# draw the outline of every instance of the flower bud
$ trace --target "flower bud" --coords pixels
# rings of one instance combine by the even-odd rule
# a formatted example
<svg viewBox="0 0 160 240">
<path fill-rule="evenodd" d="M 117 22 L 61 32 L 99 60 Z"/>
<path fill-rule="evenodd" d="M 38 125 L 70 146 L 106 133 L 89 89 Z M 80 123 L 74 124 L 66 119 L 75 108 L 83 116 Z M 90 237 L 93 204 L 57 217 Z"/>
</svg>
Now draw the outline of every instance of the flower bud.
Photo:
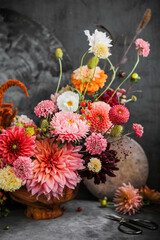
<svg viewBox="0 0 160 240">
<path fill-rule="evenodd" d="M 26 135 L 28 136 L 32 136 L 36 133 L 35 132 L 33 127 L 28 127 L 26 130 Z"/>
<path fill-rule="evenodd" d="M 41 129 L 45 129 L 43 128 L 47 129 L 49 126 L 49 124 L 47 120 L 45 118 L 43 121 L 42 119 L 41 125 Z"/>
<path fill-rule="evenodd" d="M 121 97 L 122 99 L 126 99 L 126 95 L 122 95 Z"/>
<path fill-rule="evenodd" d="M 137 101 L 137 97 L 133 95 L 132 94 L 132 98 L 131 96 L 132 101 L 136 102 Z"/>
<path fill-rule="evenodd" d="M 22 129 L 24 127 L 22 123 L 18 123 L 16 126 L 16 127 L 20 126 Z"/>
<path fill-rule="evenodd" d="M 55 55 L 58 60 L 63 58 L 63 52 L 61 48 L 57 48 L 55 52 Z"/>
<path fill-rule="evenodd" d="M 140 79 L 139 75 L 137 73 L 133 73 L 131 76 L 131 81 L 137 83 L 138 81 L 138 79 Z"/>
<path fill-rule="evenodd" d="M 119 77 L 124 78 L 126 73 L 124 71 L 120 71 L 119 73 Z"/>
<path fill-rule="evenodd" d="M 92 69 L 96 67 L 98 64 L 99 60 L 97 56 L 92 57 L 88 62 L 87 65 L 88 69 Z"/>
<path fill-rule="evenodd" d="M 117 125 L 113 127 L 110 133 L 110 135 L 113 137 L 117 137 L 121 135 L 119 134 L 121 134 L 123 130 L 123 126 L 119 125 Z"/>
</svg>

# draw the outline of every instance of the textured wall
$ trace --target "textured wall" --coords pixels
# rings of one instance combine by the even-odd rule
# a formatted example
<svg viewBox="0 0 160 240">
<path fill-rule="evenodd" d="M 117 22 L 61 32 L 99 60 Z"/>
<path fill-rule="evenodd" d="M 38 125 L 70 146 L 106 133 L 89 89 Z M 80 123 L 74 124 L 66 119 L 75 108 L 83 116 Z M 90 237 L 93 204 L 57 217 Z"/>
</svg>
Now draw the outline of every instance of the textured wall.
<svg viewBox="0 0 160 240">
<path fill-rule="evenodd" d="M 160 71 L 159 67 L 160 61 L 159 55 L 160 29 L 159 30 L 160 22 L 159 12 L 160 10 L 160 0 L 130 0 L 132 1 L 124 0 L 67 0 L 20 0 L 0 0 L 0 6 L 14 10 L 29 17 L 39 23 L 47 27 L 61 42 L 69 54 L 72 60 L 74 69 L 79 66 L 81 55 L 88 47 L 86 39 L 83 33 L 84 29 L 95 30 L 95 24 L 101 24 L 105 26 L 111 31 L 115 41 L 115 46 L 112 51 L 113 55 L 110 57 L 114 65 L 119 61 L 123 51 L 125 50 L 124 42 L 128 45 L 146 8 L 151 8 L 152 12 L 152 17 L 150 22 L 146 29 L 141 33 L 141 37 L 151 43 L 151 52 L 148 58 L 145 59 L 141 58 L 141 61 L 136 71 L 141 75 L 141 79 L 134 89 L 141 89 L 143 93 L 138 93 L 137 96 L 139 101 L 130 105 L 131 115 L 132 121 L 141 123 L 144 127 L 145 134 L 143 138 L 138 140 L 144 149 L 149 159 L 150 171 L 148 181 L 148 185 L 155 188 L 158 188 L 160 181 L 159 171 L 160 169 L 160 146 L 160 140 L 159 135 L 160 129 L 159 125 L 160 95 L 160 82 L 159 77 Z M 128 57 L 127 65 L 123 67 L 124 71 L 128 72 L 132 67 L 136 58 L 135 50 L 132 48 Z M 128 84 L 125 85 L 127 88 Z"/>
</svg>

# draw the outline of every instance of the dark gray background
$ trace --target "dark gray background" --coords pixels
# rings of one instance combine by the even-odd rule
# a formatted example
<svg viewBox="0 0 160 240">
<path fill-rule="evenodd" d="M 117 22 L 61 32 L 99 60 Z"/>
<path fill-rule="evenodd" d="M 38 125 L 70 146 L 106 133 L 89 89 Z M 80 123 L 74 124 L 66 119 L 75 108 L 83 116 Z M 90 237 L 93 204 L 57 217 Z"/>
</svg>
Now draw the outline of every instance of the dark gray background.
<svg viewBox="0 0 160 240">
<path fill-rule="evenodd" d="M 159 48 L 160 38 L 160 19 L 159 15 L 160 9 L 160 0 L 80 0 L 82 1 L 74 0 L 4 0 L 0 0 L 0 7 L 3 7 L 14 10 L 47 27 L 61 42 L 72 60 L 73 68 L 79 67 L 81 56 L 87 50 L 88 46 L 83 30 L 88 29 L 92 31 L 96 28 L 95 24 L 102 24 L 110 30 L 115 40 L 115 46 L 112 51 L 111 59 L 114 65 L 120 60 L 122 53 L 125 49 L 124 42 L 128 45 L 133 36 L 139 22 L 146 8 L 151 8 L 152 12 L 152 17 L 150 23 L 140 35 L 143 39 L 148 41 L 151 45 L 151 51 L 148 58 L 141 57 L 137 70 L 141 77 L 141 79 L 134 89 L 141 89 L 143 93 L 137 93 L 138 102 L 130 104 L 131 116 L 131 121 L 128 123 L 136 122 L 141 123 L 144 127 L 144 135 L 142 139 L 137 139 L 144 149 L 148 157 L 150 172 L 149 171 L 148 185 L 153 188 L 159 189 L 160 177 L 159 173 L 160 169 L 160 139 L 159 135 L 160 131 L 159 119 L 160 101 L 160 70 L 159 66 L 160 60 Z M 121 69 L 127 72 L 131 69 L 136 59 L 136 54 L 133 46 L 128 56 L 128 63 Z M 82 187 L 80 193 L 85 199 L 88 193 Z M 119 83 L 118 78 L 115 86 Z M 129 83 L 125 85 L 127 87 Z"/>
</svg>

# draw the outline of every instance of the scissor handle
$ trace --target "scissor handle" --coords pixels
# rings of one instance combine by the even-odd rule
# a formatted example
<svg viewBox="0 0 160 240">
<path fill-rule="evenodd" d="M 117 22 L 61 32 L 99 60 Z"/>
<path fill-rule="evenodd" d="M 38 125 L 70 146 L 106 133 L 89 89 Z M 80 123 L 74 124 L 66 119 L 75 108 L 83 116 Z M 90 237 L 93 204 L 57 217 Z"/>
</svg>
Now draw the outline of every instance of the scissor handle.
<svg viewBox="0 0 160 240">
<path fill-rule="evenodd" d="M 127 219 L 127 223 L 128 222 L 132 224 L 146 228 L 146 229 L 155 230 L 158 228 L 158 225 L 154 222 L 148 220 L 134 219 Z"/>
<path fill-rule="evenodd" d="M 142 234 L 142 230 L 124 221 L 121 221 L 118 227 L 118 230 L 124 233 L 132 235 L 137 235 Z M 127 230 L 127 228 L 132 230 L 134 231 Z"/>
</svg>

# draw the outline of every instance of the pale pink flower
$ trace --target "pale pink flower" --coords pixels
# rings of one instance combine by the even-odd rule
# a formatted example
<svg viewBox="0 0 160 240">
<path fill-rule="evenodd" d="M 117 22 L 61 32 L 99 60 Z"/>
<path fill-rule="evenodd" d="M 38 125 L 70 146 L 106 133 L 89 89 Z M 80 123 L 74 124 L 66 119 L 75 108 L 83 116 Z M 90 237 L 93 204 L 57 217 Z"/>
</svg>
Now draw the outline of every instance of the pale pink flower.
<svg viewBox="0 0 160 240">
<path fill-rule="evenodd" d="M 119 187 L 116 192 L 113 200 L 116 204 L 114 205 L 118 207 L 116 209 L 117 212 L 121 212 L 123 214 L 129 213 L 129 215 L 134 214 L 139 210 L 139 208 L 143 206 L 143 200 L 142 196 L 139 195 L 139 190 L 134 188 L 130 183 L 128 185 L 124 183 L 123 183 L 122 187 Z"/>
<path fill-rule="evenodd" d="M 117 96 L 118 98 L 122 96 L 122 95 L 126 95 L 126 90 L 122 88 L 121 89 L 119 88 L 116 93 L 117 93 Z"/>
<path fill-rule="evenodd" d="M 26 181 L 26 185 L 29 192 L 30 190 L 32 195 L 37 194 L 37 199 L 42 193 L 50 200 L 52 196 L 58 198 L 60 194 L 62 197 L 64 187 L 66 186 L 69 188 L 74 189 L 81 180 L 80 176 L 78 175 L 77 170 L 84 169 L 82 155 L 78 153 L 81 149 L 81 146 L 74 147 L 69 143 L 59 149 L 58 147 L 58 143 L 54 143 L 54 139 L 45 138 L 44 140 L 37 141 L 36 144 L 34 165 L 33 174 L 33 178 Z"/>
<path fill-rule="evenodd" d="M 135 136 L 140 137 L 138 138 L 142 137 L 143 133 L 143 129 L 142 125 L 135 123 L 134 123 L 132 127 L 132 128 L 135 132 Z"/>
<path fill-rule="evenodd" d="M 22 124 L 24 128 L 31 127 L 36 127 L 36 125 L 33 120 L 29 118 L 25 115 L 21 115 L 16 117 L 18 118 L 13 122 L 11 123 L 11 127 L 14 127 L 18 125 L 16 124 Z"/>
<path fill-rule="evenodd" d="M 139 50 L 139 55 L 143 55 L 141 56 L 146 57 L 149 55 L 150 49 L 150 44 L 142 39 L 138 38 L 140 39 L 136 39 L 135 44 L 136 45 L 136 49 Z"/>
<path fill-rule="evenodd" d="M 32 158 L 26 157 L 21 157 L 21 156 L 17 158 L 13 163 L 13 169 L 15 174 L 17 178 L 22 178 L 20 179 L 25 180 L 29 178 L 30 178 L 33 172 L 33 167 L 34 165 L 31 159 Z"/>
<path fill-rule="evenodd" d="M 42 117 L 46 118 L 49 114 L 52 115 L 58 111 L 58 107 L 50 100 L 43 100 L 45 101 L 41 101 L 34 109 L 34 113 L 37 115 L 35 116 Z"/>
<path fill-rule="evenodd" d="M 59 112 L 55 114 L 55 115 L 52 119 L 51 123 L 51 127 L 55 128 L 52 130 L 51 131 L 54 136 L 58 136 L 58 140 L 61 140 L 63 143 L 65 140 L 69 142 L 72 141 L 77 141 L 86 136 L 89 131 L 89 126 L 86 121 L 87 120 L 81 120 L 80 117 L 81 115 L 75 113 L 65 112 Z"/>
<path fill-rule="evenodd" d="M 58 98 L 60 94 L 58 93 L 54 94 L 55 95 L 51 94 L 50 98 L 55 105 L 57 105 L 57 98 Z"/>
<path fill-rule="evenodd" d="M 88 151 L 91 155 L 100 154 L 104 151 L 106 150 L 107 144 L 107 140 L 99 133 L 100 134 L 92 133 L 87 139 L 86 137 L 86 141 L 84 145 L 86 146 L 86 151 Z"/>
<path fill-rule="evenodd" d="M 15 127 L 11 129 L 2 129 L 2 133 L 0 135 L 0 157 L 3 158 L 3 161 L 8 164 L 13 164 L 13 163 L 19 156 L 32 157 L 34 152 L 35 146 L 35 136 L 27 136 L 24 128 L 19 127 Z"/>
</svg>

